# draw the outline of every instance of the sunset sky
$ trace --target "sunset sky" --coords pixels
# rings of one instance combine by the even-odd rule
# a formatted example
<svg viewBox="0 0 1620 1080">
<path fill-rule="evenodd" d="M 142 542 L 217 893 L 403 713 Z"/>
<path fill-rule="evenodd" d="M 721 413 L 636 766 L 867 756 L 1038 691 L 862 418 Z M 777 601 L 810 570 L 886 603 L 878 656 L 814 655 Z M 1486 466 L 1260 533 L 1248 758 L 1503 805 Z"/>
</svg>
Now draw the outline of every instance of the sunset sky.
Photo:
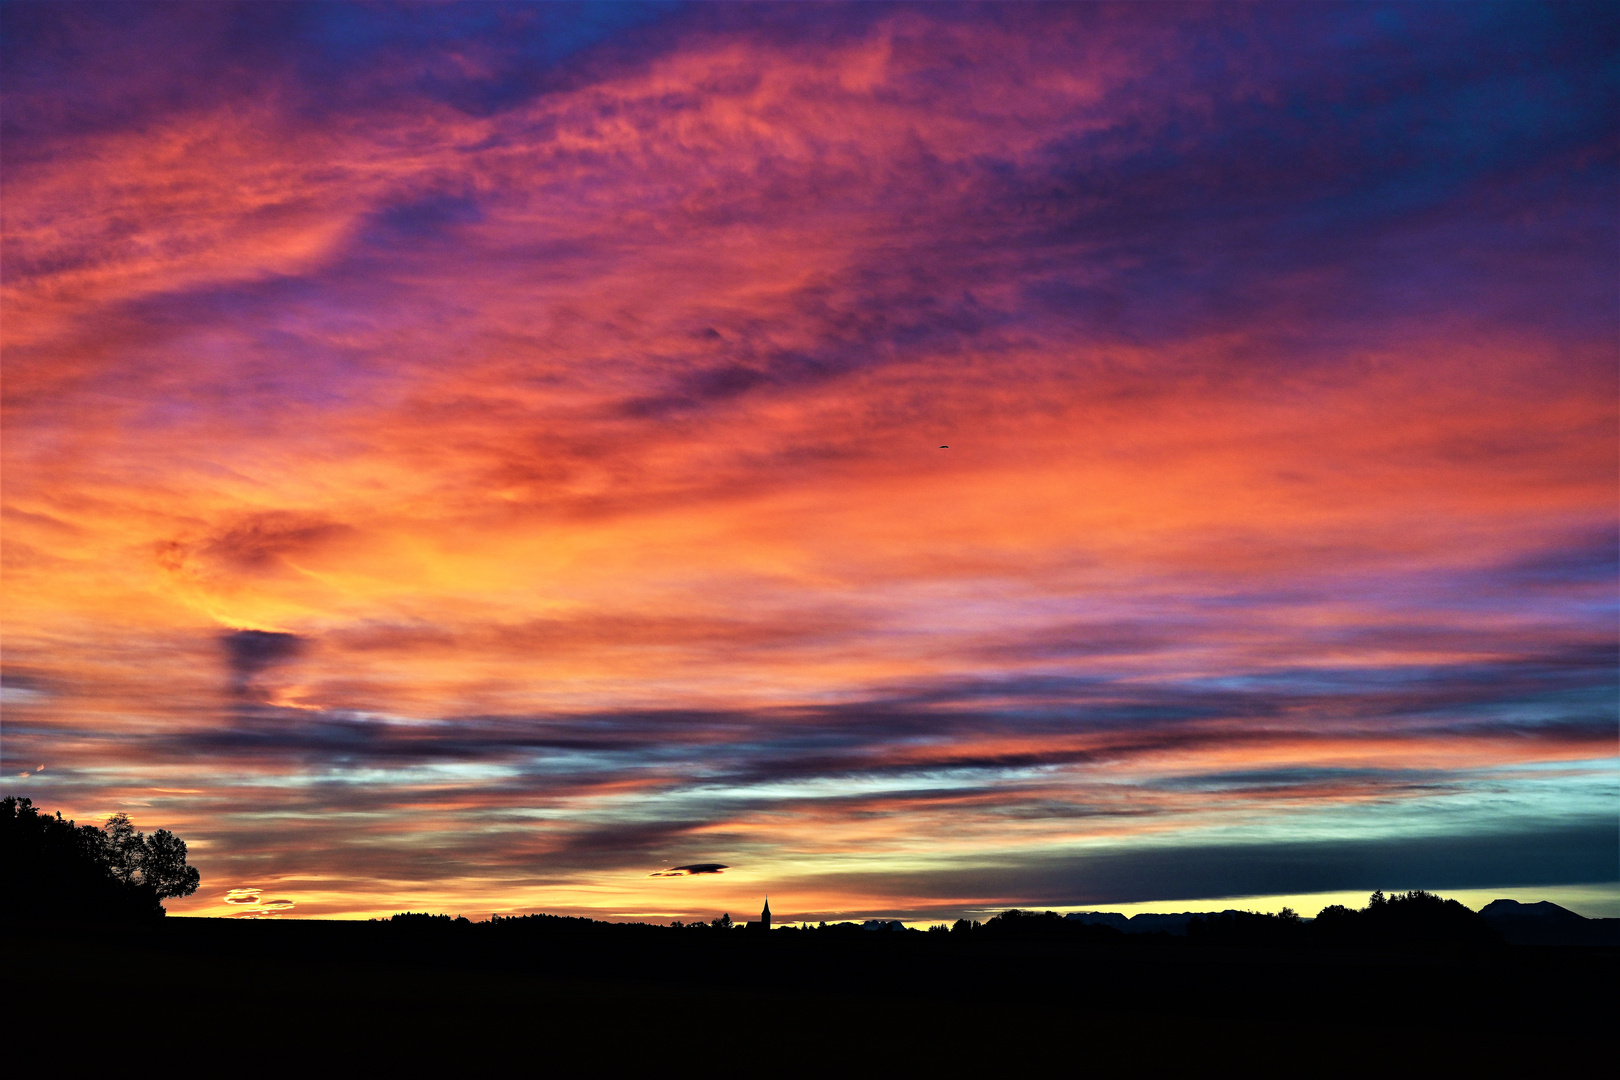
<svg viewBox="0 0 1620 1080">
<path fill-rule="evenodd" d="M 648 920 L 752 914 L 768 892 L 778 920 L 892 917 L 921 922 L 1021 907 L 1198 910 L 1422 887 L 1467 899 L 1554 899 L 1588 915 L 1620 915 L 1619 603 L 1620 17 L 1611 4 L 487 5 L 6 3 L 3 18 L 3 792 L 96 823 L 117 810 L 186 838 L 204 886 L 170 913 L 369 917 L 410 909 L 483 916 L 538 911 Z M 724 873 L 654 875 L 709 862 Z"/>
</svg>

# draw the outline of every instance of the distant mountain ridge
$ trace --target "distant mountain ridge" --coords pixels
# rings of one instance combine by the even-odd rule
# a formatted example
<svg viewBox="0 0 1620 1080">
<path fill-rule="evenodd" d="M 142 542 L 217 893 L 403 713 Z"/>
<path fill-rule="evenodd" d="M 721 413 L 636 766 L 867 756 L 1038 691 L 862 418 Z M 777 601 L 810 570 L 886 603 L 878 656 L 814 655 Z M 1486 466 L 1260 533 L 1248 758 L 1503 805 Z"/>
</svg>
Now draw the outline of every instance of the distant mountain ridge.
<svg viewBox="0 0 1620 1080">
<path fill-rule="evenodd" d="M 1528 904 L 1509 899 L 1498 899 L 1480 909 L 1480 916 L 1511 945 L 1572 946 L 1620 946 L 1620 918 L 1587 918 L 1547 900 Z"/>
<path fill-rule="evenodd" d="M 1510 945 L 1571 946 L 1620 946 L 1620 918 L 1588 918 L 1548 901 L 1524 903 L 1509 899 L 1497 899 L 1479 910 L 1480 917 Z M 1063 918 L 1084 924 L 1108 926 L 1127 934 L 1136 934 L 1160 932 L 1178 936 L 1186 936 L 1188 924 L 1194 920 L 1239 914 L 1231 908 L 1217 912 L 1143 913 L 1129 917 L 1117 912 L 1086 911 L 1069 913 Z"/>
</svg>

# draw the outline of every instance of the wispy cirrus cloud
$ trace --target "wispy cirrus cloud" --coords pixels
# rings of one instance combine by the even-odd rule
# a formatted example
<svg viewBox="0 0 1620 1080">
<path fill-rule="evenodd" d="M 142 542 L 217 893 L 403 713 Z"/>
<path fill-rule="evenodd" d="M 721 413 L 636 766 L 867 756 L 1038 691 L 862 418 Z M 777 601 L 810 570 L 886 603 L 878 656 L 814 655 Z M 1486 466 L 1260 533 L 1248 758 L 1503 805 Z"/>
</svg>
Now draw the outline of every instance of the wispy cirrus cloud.
<svg viewBox="0 0 1620 1080">
<path fill-rule="evenodd" d="M 1153 8 L 563 8 L 495 5 L 424 9 L 250 6 L 5 9 L 6 754 L 52 763 L 32 784 L 83 817 L 122 806 L 196 838 L 205 877 L 260 882 L 303 912 L 360 914 L 436 901 L 460 910 L 663 910 L 646 868 L 724 858 L 735 870 L 682 883 L 693 906 L 792 879 L 825 911 L 879 904 L 1007 900 L 1088 845 L 1159 892 L 1234 887 L 1130 853 L 1254 842 L 1252 828 L 1394 846 L 1362 867 L 1415 866 L 1425 821 L 1461 837 L 1556 836 L 1613 806 L 1615 509 L 1614 108 L 1607 65 L 1613 14 L 1594 9 Z M 1571 839 L 1556 873 L 1587 877 L 1608 865 Z M 1003 884 L 947 889 L 951 861 Z M 1519 857 L 1456 862 L 1479 884 Z"/>
</svg>

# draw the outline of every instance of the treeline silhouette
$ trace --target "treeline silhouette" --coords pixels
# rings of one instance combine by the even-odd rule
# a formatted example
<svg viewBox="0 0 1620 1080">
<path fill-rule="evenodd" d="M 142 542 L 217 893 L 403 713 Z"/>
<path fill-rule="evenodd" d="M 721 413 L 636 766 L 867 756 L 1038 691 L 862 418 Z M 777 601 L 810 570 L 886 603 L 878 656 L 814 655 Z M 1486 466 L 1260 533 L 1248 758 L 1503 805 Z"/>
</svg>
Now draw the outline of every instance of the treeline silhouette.
<svg viewBox="0 0 1620 1080">
<path fill-rule="evenodd" d="M 103 826 L 79 826 L 72 820 L 40 811 L 28 798 L 7 797 L 0 801 L 0 918 L 15 922 L 110 920 L 145 920 L 164 917 L 163 899 L 191 895 L 201 883 L 198 871 L 188 865 L 186 843 L 167 830 L 158 829 L 150 837 L 136 830 L 125 813 L 114 814 Z"/>
<path fill-rule="evenodd" d="M 1478 913 L 1458 902 L 1421 890 L 1385 895 L 1381 890 L 1372 894 L 1366 907 L 1357 910 L 1335 905 L 1323 909 L 1314 920 L 1304 919 L 1287 907 L 1276 914 L 1234 911 L 1193 916 L 1181 936 L 1164 931 L 1126 933 L 1111 924 L 1083 921 L 1051 911 L 1008 910 L 981 922 L 964 919 L 918 931 L 892 920 L 782 925 L 772 931 L 773 938 L 910 939 L 932 942 L 970 942 L 985 946 L 1046 941 L 1054 944 L 1174 948 L 1224 947 L 1306 949 L 1437 947 L 1494 949 L 1504 945 L 1503 936 Z M 380 921 L 405 930 L 430 931 L 457 929 L 473 934 L 591 937 L 663 936 L 675 930 L 706 933 L 745 928 L 727 913 L 712 920 L 663 924 L 606 922 L 580 917 L 540 914 L 501 916 L 475 923 L 461 916 L 405 912 Z"/>
<path fill-rule="evenodd" d="M 1187 937 L 1192 944 L 1255 946 L 1263 947 L 1364 946 L 1380 947 L 1422 945 L 1493 947 L 1505 944 L 1502 936 L 1481 915 L 1457 901 L 1420 890 L 1386 896 L 1381 890 L 1372 894 L 1366 907 L 1357 910 L 1334 904 L 1321 910 L 1314 920 L 1306 921 L 1288 907 L 1275 914 L 1228 912 L 1192 919 L 1187 926 Z"/>
</svg>

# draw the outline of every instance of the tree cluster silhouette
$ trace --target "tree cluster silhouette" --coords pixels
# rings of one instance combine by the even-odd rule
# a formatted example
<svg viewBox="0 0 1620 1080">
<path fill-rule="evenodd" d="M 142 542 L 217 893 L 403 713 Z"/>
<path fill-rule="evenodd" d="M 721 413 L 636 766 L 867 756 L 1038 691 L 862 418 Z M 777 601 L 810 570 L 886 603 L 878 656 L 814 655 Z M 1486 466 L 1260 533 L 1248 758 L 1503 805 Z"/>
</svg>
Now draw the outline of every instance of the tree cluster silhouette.
<svg viewBox="0 0 1620 1080">
<path fill-rule="evenodd" d="M 405 912 L 392 915 L 385 921 L 393 925 L 422 928 L 457 925 L 461 926 L 470 925 L 470 921 L 462 916 L 452 917 L 446 914 L 438 914 Z"/>
<path fill-rule="evenodd" d="M 1121 941 L 1125 935 L 1112 926 L 1081 923 L 1052 911 L 1037 912 L 1020 909 L 1009 909 L 982 922 L 960 918 L 952 925 L 939 924 L 928 928 L 929 934 L 971 935 L 973 940 L 989 941 L 994 940 L 1051 937 L 1061 937 L 1067 940 L 1103 944 Z"/>
<path fill-rule="evenodd" d="M 149 837 L 136 830 L 125 813 L 116 814 L 100 828 L 44 813 L 27 798 L 7 797 L 0 801 L 0 863 L 3 867 L 3 881 L 0 885 L 0 917 L 14 921 L 50 921 L 96 919 L 140 920 L 164 916 L 161 900 L 195 893 L 201 880 L 197 870 L 187 864 L 187 844 L 167 830 L 158 829 Z"/>
<path fill-rule="evenodd" d="M 1453 899 L 1444 899 L 1422 889 L 1385 897 L 1381 891 L 1373 893 L 1367 906 L 1356 912 L 1336 904 L 1322 910 L 1310 926 L 1313 935 L 1320 943 L 1334 945 L 1364 945 L 1368 944 L 1413 945 L 1433 944 L 1487 946 L 1503 944 L 1502 936 L 1478 913 Z"/>
<path fill-rule="evenodd" d="M 1314 920 L 1305 921 L 1288 907 L 1276 914 L 1229 912 L 1196 918 L 1187 924 L 1187 939 L 1194 944 L 1265 947 L 1323 946 L 1328 947 L 1495 946 L 1504 943 L 1501 936 L 1480 914 L 1460 903 L 1419 889 L 1386 897 L 1382 890 L 1372 893 L 1367 906 L 1356 911 L 1337 904 L 1322 909 Z"/>
</svg>

